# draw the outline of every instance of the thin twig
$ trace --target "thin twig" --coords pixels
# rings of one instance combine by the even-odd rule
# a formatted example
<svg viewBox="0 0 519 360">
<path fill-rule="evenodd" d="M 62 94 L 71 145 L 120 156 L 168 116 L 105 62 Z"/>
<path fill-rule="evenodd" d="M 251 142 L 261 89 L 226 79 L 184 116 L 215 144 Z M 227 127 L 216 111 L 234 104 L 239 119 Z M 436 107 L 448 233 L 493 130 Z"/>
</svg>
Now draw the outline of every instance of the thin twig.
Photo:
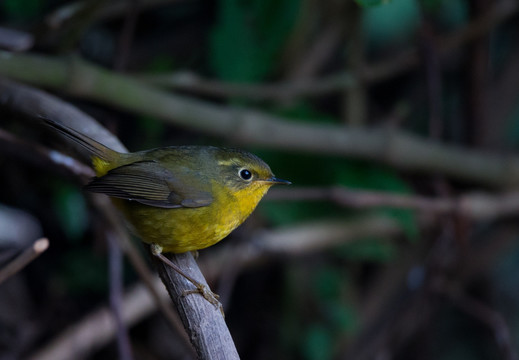
<svg viewBox="0 0 519 360">
<path fill-rule="evenodd" d="M 345 124 L 356 126 L 364 125 L 367 119 L 368 100 L 366 84 L 362 76 L 362 70 L 364 66 L 364 56 L 365 46 L 363 26 L 362 8 L 355 3 L 351 2 L 347 12 L 348 29 L 346 42 L 347 50 L 346 68 L 353 72 L 358 80 L 355 86 L 343 91 L 343 95 L 342 116 Z"/>
<path fill-rule="evenodd" d="M 76 323 L 65 330 L 28 358 L 34 360 L 58 360 L 79 359 L 87 357 L 87 355 L 111 342 L 116 334 L 116 326 L 114 318 L 109 308 L 105 306 L 97 309 Z M 139 284 L 126 291 L 123 297 L 121 312 L 124 323 L 127 327 L 130 327 L 151 314 L 156 310 L 157 305 L 146 286 Z M 154 286 L 165 301 L 167 299 L 167 295 L 164 291 L 160 291 L 163 286 L 157 277 Z"/>
<path fill-rule="evenodd" d="M 18 256 L 0 270 L 0 283 L 4 282 L 4 281 L 18 272 L 39 256 L 45 251 L 46 251 L 49 245 L 49 242 L 47 238 L 41 238 L 35 242 Z"/>
<path fill-rule="evenodd" d="M 116 235 L 108 231 L 106 233 L 106 238 L 108 243 L 109 259 L 109 288 L 110 308 L 115 320 L 117 331 L 117 340 L 119 360 L 129 360 L 133 359 L 127 327 L 123 320 L 121 311 L 122 307 L 123 279 L 123 254 L 117 240 L 115 239 Z"/>
<path fill-rule="evenodd" d="M 34 43 L 34 38 L 31 34 L 10 28 L 0 27 L 0 49 L 4 49 L 12 51 L 26 51 L 32 47 Z"/>
<path fill-rule="evenodd" d="M 26 141 L 0 128 L 0 142 L 3 146 L 2 150 L 19 157 L 23 157 L 28 162 L 39 166 L 52 165 L 53 167 L 65 170 L 72 175 L 82 178 L 89 178 L 95 175 L 94 171 L 89 167 L 69 156 L 41 145 Z"/>
<path fill-rule="evenodd" d="M 128 56 L 130 53 L 132 42 L 135 32 L 136 27 L 141 4 L 139 0 L 131 0 L 127 2 L 127 7 L 123 25 L 118 41 L 118 48 L 117 55 L 115 59 L 114 69 L 120 72 L 124 72 L 126 69 L 128 61 Z"/>
<path fill-rule="evenodd" d="M 103 219 L 108 223 L 109 228 L 115 232 L 115 239 L 120 247 L 128 257 L 130 262 L 139 276 L 144 285 L 148 290 L 155 301 L 158 307 L 172 327 L 180 337 L 187 352 L 193 351 L 182 325 L 179 317 L 172 308 L 168 299 L 160 295 L 164 293 L 157 290 L 156 282 L 156 278 L 150 270 L 128 235 L 122 223 L 122 219 L 118 215 L 113 205 L 107 197 L 96 195 L 92 197 L 93 203 L 97 209 L 102 215 Z"/>
<path fill-rule="evenodd" d="M 519 213 L 519 192 L 513 191 L 500 194 L 493 194 L 480 192 L 463 194 L 455 198 L 440 197 L 434 198 L 415 195 L 394 194 L 376 191 L 370 191 L 344 188 L 336 185 L 335 187 L 293 187 L 281 190 L 272 189 L 265 199 L 280 201 L 329 201 L 341 206 L 352 208 L 390 207 L 417 210 L 423 212 L 437 214 L 446 214 L 455 213 L 474 220 L 490 220 Z"/>
<path fill-rule="evenodd" d="M 449 298 L 461 310 L 478 320 L 490 329 L 494 335 L 496 344 L 506 360 L 515 360 L 519 359 L 517 352 L 510 334 L 510 330 L 505 320 L 501 314 L 479 300 L 458 292 L 445 289 L 436 289 L 442 294 Z"/>
<path fill-rule="evenodd" d="M 51 28 L 59 28 L 66 22 L 70 21 L 77 16 L 77 13 L 85 10 L 83 9 L 89 6 L 89 1 L 83 0 L 77 0 L 79 1 L 69 2 L 63 6 L 54 11 L 45 18 L 45 24 Z M 95 15 L 95 21 L 110 19 L 124 14 L 128 6 L 128 2 L 125 0 L 109 1 Z M 148 0 L 143 2 L 142 6 L 147 8 L 156 7 L 182 1 L 183 0 Z"/>
</svg>

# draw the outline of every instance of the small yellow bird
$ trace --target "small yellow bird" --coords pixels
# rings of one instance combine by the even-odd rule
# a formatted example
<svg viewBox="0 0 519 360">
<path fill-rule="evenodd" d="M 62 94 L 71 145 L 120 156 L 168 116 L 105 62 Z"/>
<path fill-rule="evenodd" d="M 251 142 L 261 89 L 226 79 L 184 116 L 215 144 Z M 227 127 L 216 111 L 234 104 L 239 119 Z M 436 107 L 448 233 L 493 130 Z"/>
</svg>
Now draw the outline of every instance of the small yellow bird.
<svg viewBox="0 0 519 360">
<path fill-rule="evenodd" d="M 275 184 L 290 184 L 290 182 L 276 178 L 267 164 L 256 156 L 245 151 L 207 146 L 178 146 L 161 148 L 131 153 L 119 153 L 75 130 L 54 121 L 45 119 L 48 124 L 65 136 L 85 148 L 90 154 L 96 175 L 85 188 L 90 191 L 105 194 L 113 198 L 115 204 L 123 213 L 143 242 L 150 244 L 153 253 L 193 283 L 208 300 L 214 303 L 216 296 L 206 289 L 204 285 L 193 279 L 162 255 L 162 252 L 180 253 L 202 249 L 211 246 L 224 238 L 248 217 L 271 186 Z"/>
</svg>

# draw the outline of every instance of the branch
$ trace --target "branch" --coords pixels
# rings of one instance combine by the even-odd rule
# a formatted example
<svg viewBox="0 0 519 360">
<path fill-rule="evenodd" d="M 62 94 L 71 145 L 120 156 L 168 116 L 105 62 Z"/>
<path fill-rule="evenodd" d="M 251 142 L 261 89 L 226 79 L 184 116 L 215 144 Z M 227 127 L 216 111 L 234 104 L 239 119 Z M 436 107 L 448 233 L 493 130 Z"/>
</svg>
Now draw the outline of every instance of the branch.
<svg viewBox="0 0 519 360">
<path fill-rule="evenodd" d="M 409 209 L 438 214 L 446 214 L 455 213 L 474 220 L 490 220 L 519 213 L 519 192 L 509 192 L 497 195 L 485 193 L 468 193 L 455 198 L 432 198 L 423 196 L 396 194 L 372 191 L 348 189 L 344 187 L 337 186 L 328 188 L 310 187 L 293 187 L 282 190 L 272 189 L 267 196 L 267 199 L 278 201 L 329 201 L 341 206 L 352 208 L 388 207 Z"/>
<path fill-rule="evenodd" d="M 179 313 L 185 328 L 196 351 L 198 359 L 216 359 L 229 360 L 240 359 L 220 309 L 207 301 L 199 294 L 186 294 L 187 289 L 192 290 L 192 283 L 166 265 L 158 259 L 154 257 L 153 261 L 165 286 Z M 186 253 L 182 254 L 169 254 L 166 256 L 181 268 L 190 270 L 189 275 L 199 282 L 208 287 L 207 283 L 204 278 L 198 267 L 192 267 L 193 259 L 191 253 Z"/>
<path fill-rule="evenodd" d="M 25 250 L 18 256 L 0 270 L 0 284 L 4 282 L 4 281 L 18 272 L 34 260 L 45 251 L 46 251 L 49 245 L 49 241 L 45 238 L 41 238 L 33 243 L 30 247 Z"/>
<path fill-rule="evenodd" d="M 64 170 L 68 173 L 79 178 L 89 178 L 95 176 L 94 170 L 75 159 L 57 151 L 49 149 L 40 145 L 26 141 L 4 130 L 0 129 L 0 143 L 3 147 L 2 151 L 9 153 L 22 158 L 27 162 L 41 166 L 49 165 Z"/>
<path fill-rule="evenodd" d="M 173 95 L 144 84 L 134 79 L 99 68 L 75 58 L 68 60 L 56 58 L 0 52 L 0 73 L 29 83 L 67 91 L 71 94 L 90 99 L 138 113 L 157 117 L 171 123 L 229 139 L 239 143 L 321 154 L 331 154 L 381 162 L 404 170 L 445 174 L 454 178 L 491 186 L 506 187 L 519 185 L 519 158 L 515 156 L 505 156 L 469 150 L 428 140 L 393 129 L 383 128 L 377 129 L 347 128 L 332 125 L 299 123 L 252 110 L 232 108 L 214 105 L 199 100 Z M 4 89 L 5 81 L 0 81 L 0 92 Z"/>
<path fill-rule="evenodd" d="M 111 342 L 116 334 L 116 323 L 111 311 L 108 307 L 101 307 L 90 314 L 74 325 L 66 329 L 37 352 L 28 357 L 30 360 L 56 360 L 79 359 L 87 357 L 87 355 Z M 123 321 L 127 326 L 131 326 L 143 318 L 149 316 L 156 308 L 156 303 L 147 288 L 140 284 L 127 291 L 124 295 L 122 300 L 121 315 Z M 157 279 L 154 285 L 158 288 L 160 285 Z"/>
<path fill-rule="evenodd" d="M 319 222 L 295 225 L 281 230 L 259 231 L 252 235 L 250 242 L 240 242 L 240 246 L 228 246 L 212 251 L 211 255 L 200 261 L 200 265 L 210 280 L 216 280 L 230 262 L 239 268 L 250 267 L 274 256 L 298 255 L 318 251 L 323 251 L 333 246 L 375 236 L 397 236 L 405 233 L 395 220 L 383 217 L 369 216 L 353 220 L 330 222 Z M 61 360 L 86 357 L 90 353 L 110 342 L 116 336 L 116 325 L 106 306 L 94 311 L 74 326 L 65 330 L 29 359 L 34 360 Z M 152 314 L 157 306 L 144 285 L 138 284 L 124 294 L 122 301 L 122 320 L 129 327 Z M 179 296 L 172 296 L 179 301 L 181 307 L 197 306 L 193 301 L 200 296 L 195 295 Z M 220 312 L 205 300 L 202 304 L 205 308 L 195 312 L 203 316 L 207 310 L 210 316 L 214 312 L 221 318 Z M 175 286 L 168 286 L 169 289 L 178 289 L 177 282 L 186 283 L 185 279 L 176 273 L 167 272 L 176 277 L 165 281 L 174 282 Z M 198 320 L 205 326 L 209 326 L 212 317 Z M 163 300 L 168 296 L 164 291 L 157 291 Z M 158 289 L 163 286 L 157 280 L 152 283 Z M 157 264 L 161 273 L 163 270 L 162 263 Z M 195 275 L 196 280 L 203 281 L 202 277 Z"/>
<path fill-rule="evenodd" d="M 494 334 L 496 344 L 499 349 L 503 359 L 510 360 L 516 360 L 519 358 L 509 327 L 502 314 L 480 300 L 460 292 L 455 289 L 443 289 L 433 289 L 450 299 L 455 306 L 456 304 L 458 308 L 482 323 L 484 325 Z"/>
<path fill-rule="evenodd" d="M 375 215 L 361 216 L 354 219 L 343 219 L 332 221 L 315 221 L 285 227 L 281 229 L 256 231 L 248 242 L 240 242 L 241 245 L 224 247 L 213 251 L 210 256 L 200 262 L 200 266 L 208 276 L 210 281 L 217 277 L 231 262 L 235 268 L 249 267 L 262 261 L 278 256 L 284 257 L 291 256 L 299 256 L 325 250 L 343 244 L 368 238 L 378 237 L 391 238 L 403 235 L 404 231 L 397 221 L 388 217 Z M 433 223 L 431 218 L 424 218 L 421 223 L 422 227 L 428 227 Z"/>
<path fill-rule="evenodd" d="M 12 111 L 23 112 L 31 116 L 42 115 L 60 121 L 119 151 L 125 151 L 124 146 L 112 135 L 91 118 L 73 107 L 64 103 L 60 100 L 40 91 L 8 81 L 0 81 L 0 93 L 4 94 L 2 105 L 9 107 Z M 199 354 L 207 353 L 216 354 L 221 350 L 221 343 L 226 344 L 226 352 L 231 355 L 236 353 L 236 357 L 227 358 L 237 358 L 237 353 L 220 311 L 207 311 L 208 302 L 201 296 L 188 296 L 188 300 L 172 298 L 174 302 L 181 305 L 177 307 L 185 328 L 194 347 Z M 175 260 L 185 273 L 197 279 L 203 278 L 195 261 L 190 253 L 175 255 Z M 168 290 L 170 294 L 181 294 L 191 289 L 191 284 L 185 281 L 174 283 L 178 288 Z M 162 278 L 175 278 L 176 273 L 171 268 L 160 268 Z M 206 308 L 203 317 L 193 311 Z M 171 286 L 172 282 L 165 282 L 166 287 Z M 215 357 L 206 357 L 210 359 Z"/>
</svg>

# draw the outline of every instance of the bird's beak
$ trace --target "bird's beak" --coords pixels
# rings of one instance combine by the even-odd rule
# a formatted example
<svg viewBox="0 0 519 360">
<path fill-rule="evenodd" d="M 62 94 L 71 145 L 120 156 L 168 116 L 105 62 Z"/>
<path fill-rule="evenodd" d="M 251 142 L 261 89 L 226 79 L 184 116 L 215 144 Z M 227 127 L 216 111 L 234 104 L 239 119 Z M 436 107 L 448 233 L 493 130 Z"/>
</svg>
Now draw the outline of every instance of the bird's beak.
<svg viewBox="0 0 519 360">
<path fill-rule="evenodd" d="M 285 185 L 289 185 L 292 183 L 289 181 L 285 180 L 274 177 L 271 178 L 267 180 L 267 181 L 273 184 L 280 184 Z"/>
</svg>

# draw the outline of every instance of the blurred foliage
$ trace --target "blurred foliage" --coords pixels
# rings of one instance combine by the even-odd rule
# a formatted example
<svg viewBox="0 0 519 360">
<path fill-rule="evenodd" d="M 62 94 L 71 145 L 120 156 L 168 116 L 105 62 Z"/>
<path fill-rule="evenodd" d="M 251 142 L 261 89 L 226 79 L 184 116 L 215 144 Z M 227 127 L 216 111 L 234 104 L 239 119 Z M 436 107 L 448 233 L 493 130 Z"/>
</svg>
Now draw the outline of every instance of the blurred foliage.
<svg viewBox="0 0 519 360">
<path fill-rule="evenodd" d="M 392 46 L 396 44 L 401 45 L 410 41 L 415 37 L 420 21 L 420 14 L 418 1 L 413 0 L 394 0 L 385 5 L 370 7 L 364 10 L 364 30 L 369 42 L 375 47 L 380 48 L 384 48 Z"/>
<path fill-rule="evenodd" d="M 39 0 L 25 0 L 21 1 L 15 0 L 4 0 L 0 3 L 0 7 L 2 13 L 4 13 L 6 18 L 9 19 L 21 22 L 31 20 L 42 14 L 43 10 L 45 7 L 45 1 Z"/>
<path fill-rule="evenodd" d="M 89 219 L 88 215 L 87 206 L 83 195 L 79 188 L 63 182 L 58 182 L 54 184 L 55 188 L 54 203 L 53 204 L 61 224 L 68 238 L 77 241 L 84 233 L 87 228 Z"/>
<path fill-rule="evenodd" d="M 421 234 L 416 214 L 411 210 L 380 208 L 362 211 L 343 208 L 329 202 L 262 202 L 257 212 L 269 227 L 287 226 L 319 219 L 350 220 L 368 213 L 395 218 L 405 231 L 404 241 L 398 242 L 383 236 L 363 239 L 299 258 L 278 258 L 274 281 L 266 288 L 249 273 L 240 274 L 246 284 L 262 295 L 246 299 L 233 299 L 233 319 L 249 318 L 253 309 L 261 308 L 273 318 L 272 327 L 261 339 L 274 348 L 270 358 L 321 360 L 340 358 L 350 341 L 355 341 L 364 329 L 363 301 L 377 275 L 399 266 L 403 258 L 402 248 L 426 247 L 435 242 L 437 233 Z M 261 83 L 271 81 L 287 81 L 284 72 L 301 64 L 284 64 L 288 44 L 308 37 L 308 48 L 331 20 L 327 8 L 331 1 L 291 0 L 220 0 L 211 3 L 193 0 L 188 2 L 175 2 L 151 9 L 142 4 L 128 57 L 129 69 L 139 73 L 160 74 L 186 68 L 198 74 L 209 75 L 217 82 Z M 71 309 L 78 298 L 105 297 L 108 285 L 105 248 L 93 245 L 93 234 L 99 225 L 93 224 L 84 196 L 77 186 L 56 176 L 51 184 L 34 184 L 49 192 L 50 203 L 35 198 L 32 211 L 45 221 L 46 232 L 52 235 L 52 255 L 44 267 L 52 279 L 43 279 L 41 274 L 30 274 L 38 288 L 49 287 L 42 292 L 52 299 L 57 291 Z M 389 62 L 400 55 L 400 50 L 414 49 L 420 44 L 420 33 L 425 20 L 441 35 L 463 28 L 470 19 L 472 2 L 468 0 L 354 0 L 359 6 L 367 58 L 376 62 Z M 436 194 L 431 183 L 435 181 L 435 173 L 426 179 L 372 162 L 306 153 L 289 153 L 256 148 L 251 150 L 265 160 L 279 177 L 291 180 L 295 186 L 331 187 L 339 186 L 398 194 Z M 499 359 L 490 331 L 463 311 L 444 300 L 439 300 L 427 334 L 417 334 L 393 358 L 404 360 L 418 358 L 425 354 L 434 359 Z M 424 136 L 429 132 L 430 110 L 426 91 L 424 69 L 372 85 L 366 93 L 369 122 L 365 126 L 379 126 L 396 114 L 396 121 L 388 120 L 388 126 L 398 126 Z M 153 118 L 126 113 L 114 108 L 69 98 L 70 102 L 81 107 L 107 123 L 134 150 L 179 143 L 216 144 L 224 141 L 165 124 Z M 337 125 L 343 122 L 341 109 L 345 94 L 338 94 L 265 103 L 233 98 L 226 100 L 200 97 L 210 102 L 247 105 L 294 122 Z M 482 282 L 473 285 L 485 303 L 496 304 L 509 321 L 512 338 L 519 344 L 519 296 L 516 278 L 519 271 L 519 248 L 512 248 Z M 442 72 L 443 139 L 466 147 L 467 130 L 471 125 L 464 117 L 468 91 L 463 57 L 456 53 Z M 115 62 L 126 13 L 111 18 L 94 21 L 72 37 L 70 51 L 108 68 Z M 40 29 L 44 17 L 61 6 L 70 5 L 71 1 L 5 0 L 0 3 L 0 18 L 8 25 L 27 30 Z M 518 25 L 516 19 L 492 32 L 486 81 L 503 70 L 517 46 Z M 12 206 L 25 206 L 16 202 L 28 192 L 6 186 L 17 183 L 17 164 L 0 157 L 5 172 L 1 180 L 6 182 L 0 200 Z M 519 146 L 519 107 L 516 103 L 496 131 L 508 150 Z M 344 71 L 350 49 L 341 42 L 312 77 L 317 78 Z M 426 279 L 428 255 L 415 259 L 420 272 L 415 285 L 419 288 Z M 234 321 L 235 331 L 246 339 L 251 324 Z M 56 54 L 58 48 L 41 41 L 34 51 Z M 450 184 L 454 194 L 473 189 L 472 184 Z M 53 307 L 48 304 L 33 304 L 41 314 Z M 349 21 L 344 21 L 339 38 L 348 32 Z M 448 261 L 458 249 L 449 249 L 443 255 Z M 258 355 L 249 351 L 242 358 L 258 359 Z M 65 40 L 69 34 L 59 34 L 60 29 L 52 29 Z M 71 322 L 83 315 L 78 309 Z M 406 307 L 410 299 L 399 299 Z M 58 333 L 62 328 L 53 328 L 52 333 Z M 91 357 L 103 358 L 102 352 Z"/>
<path fill-rule="evenodd" d="M 252 82 L 264 79 L 275 67 L 282 49 L 282 46 L 291 32 L 300 4 L 298 0 L 279 1 L 275 0 L 224 0 L 219 2 L 218 17 L 211 35 L 211 51 L 209 60 L 216 75 L 223 80 L 239 82 Z"/>
<path fill-rule="evenodd" d="M 67 252 L 61 261 L 58 271 L 58 276 L 62 281 L 64 286 L 75 296 L 80 296 L 100 294 L 105 294 L 108 288 L 107 265 L 107 261 L 106 257 L 97 255 L 92 252 L 91 244 L 84 244 L 77 247 L 73 250 Z"/>
</svg>

